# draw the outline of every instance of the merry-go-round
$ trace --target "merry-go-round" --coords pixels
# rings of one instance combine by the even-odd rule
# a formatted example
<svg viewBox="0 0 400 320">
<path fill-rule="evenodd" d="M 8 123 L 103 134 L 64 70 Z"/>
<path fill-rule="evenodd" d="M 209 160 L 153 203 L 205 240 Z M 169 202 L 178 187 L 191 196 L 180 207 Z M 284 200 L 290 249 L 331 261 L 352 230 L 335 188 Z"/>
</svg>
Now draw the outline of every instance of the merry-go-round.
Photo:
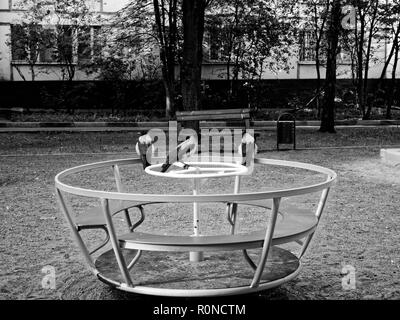
<svg viewBox="0 0 400 320">
<path fill-rule="evenodd" d="M 299 274 L 304 256 L 315 233 L 325 206 L 330 189 L 336 181 L 336 172 L 318 165 L 293 161 L 264 158 L 257 154 L 254 139 L 246 137 L 231 157 L 219 157 L 208 154 L 188 152 L 193 141 L 187 140 L 173 150 L 176 161 L 170 154 L 159 161 L 150 161 L 146 155 L 152 150 L 154 139 L 146 135 L 140 137 L 136 145 L 137 157 L 103 161 L 81 165 L 61 171 L 55 178 L 56 195 L 61 209 L 72 231 L 73 236 L 89 268 L 99 280 L 117 289 L 134 293 L 151 295 L 193 297 L 232 295 L 255 292 L 276 287 L 294 278 Z M 254 167 L 259 171 L 269 167 L 308 171 L 322 177 L 319 181 L 281 188 L 264 189 L 261 180 L 256 183 L 257 187 L 249 191 L 241 188 L 242 179 L 254 179 Z M 142 231 L 141 227 L 157 208 L 168 205 L 185 206 L 190 219 L 192 234 L 181 234 L 175 231 L 168 233 L 158 233 L 154 225 L 154 232 Z M 135 168 L 151 178 L 171 181 L 175 183 L 185 182 L 191 188 L 185 192 L 151 192 L 152 188 L 139 192 L 130 192 L 127 184 L 135 185 L 135 179 L 127 179 L 122 174 L 123 169 Z M 203 204 L 223 206 L 225 227 L 212 234 L 202 234 L 204 219 L 212 220 L 212 216 L 202 217 Z M 92 188 L 72 182 L 71 177 L 85 174 L 86 180 L 97 179 L 96 170 L 108 170 L 115 186 Z M 265 219 L 257 224 L 257 229 L 246 232 L 238 231 L 238 225 L 249 223 L 249 219 L 239 219 L 247 212 L 256 207 Z M 89 198 L 98 204 L 89 208 L 79 216 L 74 215 L 74 205 L 67 201 L 70 196 Z M 230 191 L 203 193 L 200 187 L 204 181 L 230 181 L 232 187 Z M 316 202 L 313 206 L 314 210 L 305 209 L 297 205 L 294 199 L 316 193 Z M 84 230 L 95 230 L 104 232 L 104 240 L 95 244 L 82 237 Z M 116 227 L 116 218 L 121 216 L 125 224 L 123 229 Z M 174 217 L 176 210 L 164 214 L 165 221 Z M 284 201 L 292 204 L 288 206 L 281 205 Z"/>
</svg>

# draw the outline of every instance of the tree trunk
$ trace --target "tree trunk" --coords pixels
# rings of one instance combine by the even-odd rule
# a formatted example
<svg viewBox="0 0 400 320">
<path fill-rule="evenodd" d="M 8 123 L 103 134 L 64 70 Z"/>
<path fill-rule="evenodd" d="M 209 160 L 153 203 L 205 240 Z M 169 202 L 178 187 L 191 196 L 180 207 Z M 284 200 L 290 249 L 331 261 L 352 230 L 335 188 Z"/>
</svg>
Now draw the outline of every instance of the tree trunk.
<svg viewBox="0 0 400 320">
<path fill-rule="evenodd" d="M 364 51 L 365 29 L 365 16 L 362 12 L 362 10 L 359 6 L 358 11 L 358 15 L 356 15 L 355 33 L 356 61 L 356 83 L 357 101 L 363 117 L 365 116 L 365 104 L 363 98 L 363 66 L 364 58 L 363 60 Z M 358 23 L 357 19 L 359 19 L 360 31 L 358 31 Z"/>
<path fill-rule="evenodd" d="M 230 104 L 232 99 L 234 88 L 234 78 L 233 76 L 231 80 L 230 74 L 231 64 L 232 58 L 231 60 L 231 55 L 237 43 L 236 35 L 237 31 L 236 29 L 238 24 L 238 18 L 239 8 L 240 2 L 236 0 L 234 6 L 235 6 L 235 10 L 234 19 L 232 26 L 230 27 L 229 38 L 229 44 L 227 68 L 228 76 L 228 103 Z M 237 65 L 234 69 L 234 70 L 237 69 Z"/>
<path fill-rule="evenodd" d="M 31 81 L 35 81 L 35 74 L 34 65 L 30 64 L 31 77 Z"/>
<path fill-rule="evenodd" d="M 395 47 L 393 44 L 392 47 L 388 56 L 384 64 L 384 66 L 382 70 L 380 78 L 380 82 L 379 83 L 381 88 L 381 86 L 382 80 L 387 77 L 386 76 L 387 70 L 391 60 L 395 52 Z M 393 42 L 397 41 L 398 37 L 399 39 L 400 31 L 400 23 L 399 26 L 398 26 L 394 36 Z"/>
<path fill-rule="evenodd" d="M 399 47 L 397 45 L 400 33 L 400 23 L 394 33 L 394 35 L 393 44 L 389 54 L 385 62 L 384 67 L 381 74 L 376 91 L 377 92 L 378 92 L 382 89 L 383 81 L 386 77 L 387 70 L 391 60 L 392 60 L 393 56 L 395 56 L 394 67 L 395 72 L 397 68 L 398 50 L 395 50 Z M 391 119 L 391 103 L 386 102 L 387 106 L 386 113 L 386 117 L 387 119 Z M 391 98 L 393 103 L 393 94 L 389 101 Z M 393 71 L 392 73 L 392 82 L 393 80 Z M 394 75 L 394 80 L 395 78 L 395 74 Z M 392 85 L 394 86 L 394 82 Z"/>
<path fill-rule="evenodd" d="M 392 47 L 388 56 L 384 64 L 377 86 L 375 90 L 375 97 L 377 96 L 382 89 L 383 84 L 383 80 L 386 79 L 386 75 L 388 67 L 392 59 L 395 52 L 395 45 L 392 45 Z M 391 118 L 391 110 L 387 100 L 386 98 L 387 109 L 386 112 L 386 118 L 389 119 Z M 393 42 L 397 41 L 398 35 L 397 31 Z M 400 30 L 400 26 L 399 24 L 398 30 Z M 387 90 L 387 88 L 384 89 Z"/>
<path fill-rule="evenodd" d="M 18 65 L 14 65 L 14 67 L 17 71 L 23 81 L 26 81 L 26 77 L 25 76 L 21 70 Z"/>
<path fill-rule="evenodd" d="M 316 67 L 317 77 L 316 94 L 318 95 L 316 99 L 317 107 L 317 113 L 318 119 L 321 115 L 321 111 L 320 96 L 319 94 L 321 90 L 321 80 L 320 63 L 320 59 L 319 55 L 320 47 L 319 43 L 317 41 L 316 48 Z"/>
<path fill-rule="evenodd" d="M 183 109 L 188 111 L 200 109 L 201 101 L 201 80 L 202 52 L 202 48 L 204 28 L 204 19 L 206 3 L 205 0 L 183 0 L 182 5 L 182 10 L 183 16 L 182 20 L 183 24 L 183 51 L 181 69 L 181 88 Z M 194 129 L 199 133 L 199 125 L 197 121 L 187 121 L 189 122 L 185 125 Z"/>
<path fill-rule="evenodd" d="M 377 1 L 376 0 L 373 15 L 371 18 L 369 30 L 368 39 L 367 49 L 365 61 L 363 95 L 363 100 L 366 105 L 366 110 L 367 108 L 364 118 L 364 120 L 369 120 L 370 118 L 371 113 L 372 109 L 372 105 L 370 101 L 368 101 L 368 97 L 369 69 L 370 65 L 371 53 L 372 42 L 374 35 L 374 30 L 376 22 L 376 17 L 377 15 L 379 2 Z"/>
<path fill-rule="evenodd" d="M 362 115 L 364 118 L 365 114 L 365 103 L 363 93 L 364 82 L 363 75 L 363 66 L 364 58 L 363 60 L 364 40 L 364 32 L 365 32 L 363 19 L 362 21 L 361 19 L 361 28 L 358 47 L 357 50 L 357 93 L 359 105 L 362 112 Z"/>
<path fill-rule="evenodd" d="M 161 8 L 158 0 L 153 0 L 153 5 L 154 9 L 160 48 L 160 57 L 162 64 L 162 75 L 165 92 L 165 116 L 168 120 L 172 116 L 175 110 L 175 105 L 174 101 L 175 97 L 175 86 L 174 82 L 175 78 L 175 61 L 176 29 L 176 1 L 170 1 L 169 6 L 170 4 L 168 15 L 169 32 L 166 31 L 165 20 L 164 3 L 161 1 Z"/>
<path fill-rule="evenodd" d="M 336 133 L 335 128 L 335 118 L 334 114 L 335 110 L 336 78 L 337 63 L 336 62 L 338 42 L 341 23 L 340 19 L 341 17 L 341 0 L 334 0 L 332 6 L 330 21 L 328 32 L 327 68 L 326 73 L 325 91 L 324 102 L 321 115 L 321 125 L 319 131 L 322 132 Z"/>
<path fill-rule="evenodd" d="M 316 92 L 317 96 L 316 100 L 317 108 L 317 117 L 320 118 L 321 116 L 321 103 L 320 99 L 321 85 L 321 74 L 320 67 L 321 65 L 320 54 L 322 38 L 325 28 L 326 18 L 323 18 L 322 23 L 322 24 L 319 28 L 318 21 L 319 17 L 318 10 L 318 5 L 314 4 L 313 10 L 314 9 L 315 37 L 316 41 L 315 48 L 315 55 L 316 65 L 317 81 Z M 327 9 L 329 9 L 329 0 L 327 3 Z"/>
<path fill-rule="evenodd" d="M 175 110 L 175 101 L 174 103 L 175 92 L 174 83 L 163 78 L 163 82 L 165 91 L 165 118 L 170 119 L 173 114 Z"/>
<path fill-rule="evenodd" d="M 400 47 L 398 39 L 397 38 L 393 45 L 395 48 L 394 58 L 394 62 L 392 71 L 391 84 L 390 82 L 389 98 L 387 104 L 386 117 L 387 119 L 391 119 L 391 110 L 394 100 L 395 86 L 396 78 L 396 74 L 398 63 Z"/>
</svg>

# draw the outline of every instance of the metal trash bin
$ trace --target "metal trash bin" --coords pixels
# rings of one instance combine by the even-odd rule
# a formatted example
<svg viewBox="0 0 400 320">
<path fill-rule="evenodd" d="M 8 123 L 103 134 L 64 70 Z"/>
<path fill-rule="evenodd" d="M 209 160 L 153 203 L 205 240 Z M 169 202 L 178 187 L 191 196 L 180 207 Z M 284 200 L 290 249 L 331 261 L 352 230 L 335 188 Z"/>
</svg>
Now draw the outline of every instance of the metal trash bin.
<svg viewBox="0 0 400 320">
<path fill-rule="evenodd" d="M 289 113 L 283 113 L 278 117 L 277 124 L 277 148 L 278 152 L 280 150 L 279 145 L 282 144 L 292 144 L 295 151 L 296 147 L 296 123 L 295 116 Z"/>
</svg>

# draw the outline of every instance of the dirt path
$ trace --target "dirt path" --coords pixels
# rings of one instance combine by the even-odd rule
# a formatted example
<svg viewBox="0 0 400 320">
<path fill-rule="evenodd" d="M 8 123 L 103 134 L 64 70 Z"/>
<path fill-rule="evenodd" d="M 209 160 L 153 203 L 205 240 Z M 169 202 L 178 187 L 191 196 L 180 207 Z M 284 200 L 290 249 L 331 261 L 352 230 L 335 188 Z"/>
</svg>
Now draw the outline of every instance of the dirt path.
<svg viewBox="0 0 400 320">
<path fill-rule="evenodd" d="M 328 167 L 337 171 L 339 179 L 330 196 L 329 202 L 316 235 L 304 260 L 304 266 L 298 278 L 278 288 L 256 296 L 261 301 L 269 299 L 400 299 L 400 231 L 400 173 L 398 169 L 382 164 L 377 149 L 339 151 L 335 150 L 289 152 L 281 153 L 269 152 L 264 156 L 313 163 Z M 53 183 L 54 175 L 63 169 L 76 165 L 115 157 L 81 155 L 77 156 L 36 156 L 2 157 L 0 167 L 0 251 L 1 255 L 0 274 L 0 299 L 57 299 L 62 298 L 85 299 L 146 299 L 141 297 L 115 292 L 99 281 L 87 271 L 77 248 L 73 243 L 70 231 L 56 204 Z M 354 266 L 356 274 L 356 290 L 346 290 L 342 288 L 342 268 L 346 265 Z M 41 282 L 43 277 L 42 268 L 49 265 L 56 270 L 56 289 L 48 290 L 42 289 Z M 259 176 L 256 181 L 263 181 L 263 177 Z"/>
</svg>

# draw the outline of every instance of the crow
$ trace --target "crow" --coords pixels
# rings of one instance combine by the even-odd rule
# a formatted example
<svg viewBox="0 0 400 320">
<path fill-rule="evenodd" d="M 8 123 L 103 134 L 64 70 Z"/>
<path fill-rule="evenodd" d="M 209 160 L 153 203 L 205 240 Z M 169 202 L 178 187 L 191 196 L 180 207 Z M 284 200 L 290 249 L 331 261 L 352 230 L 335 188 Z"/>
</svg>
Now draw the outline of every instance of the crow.
<svg viewBox="0 0 400 320">
<path fill-rule="evenodd" d="M 186 139 L 184 142 L 180 143 L 177 147 L 170 150 L 165 163 L 161 165 L 161 172 L 166 172 L 170 167 L 172 165 L 175 163 L 181 164 L 181 168 L 183 163 L 183 169 L 187 169 L 189 166 L 182 161 L 182 157 L 189 152 L 188 156 L 189 156 L 196 152 L 198 147 L 197 140 L 194 136 L 190 136 L 190 138 Z"/>
<path fill-rule="evenodd" d="M 139 137 L 135 147 L 136 151 L 136 152 L 142 161 L 143 165 L 143 169 L 144 169 L 150 165 L 150 164 L 147 159 L 147 152 L 150 147 L 151 147 L 151 151 L 153 155 L 154 151 L 154 145 L 153 145 L 158 139 L 158 137 L 154 137 L 154 140 L 149 134 L 145 133 L 147 134 L 142 135 Z"/>
<path fill-rule="evenodd" d="M 242 164 L 246 165 L 247 152 L 253 152 L 253 156 L 254 155 L 258 153 L 258 147 L 253 136 L 248 133 L 245 133 L 242 137 L 241 143 L 238 147 L 238 152 L 243 158 L 244 159 Z"/>
</svg>

